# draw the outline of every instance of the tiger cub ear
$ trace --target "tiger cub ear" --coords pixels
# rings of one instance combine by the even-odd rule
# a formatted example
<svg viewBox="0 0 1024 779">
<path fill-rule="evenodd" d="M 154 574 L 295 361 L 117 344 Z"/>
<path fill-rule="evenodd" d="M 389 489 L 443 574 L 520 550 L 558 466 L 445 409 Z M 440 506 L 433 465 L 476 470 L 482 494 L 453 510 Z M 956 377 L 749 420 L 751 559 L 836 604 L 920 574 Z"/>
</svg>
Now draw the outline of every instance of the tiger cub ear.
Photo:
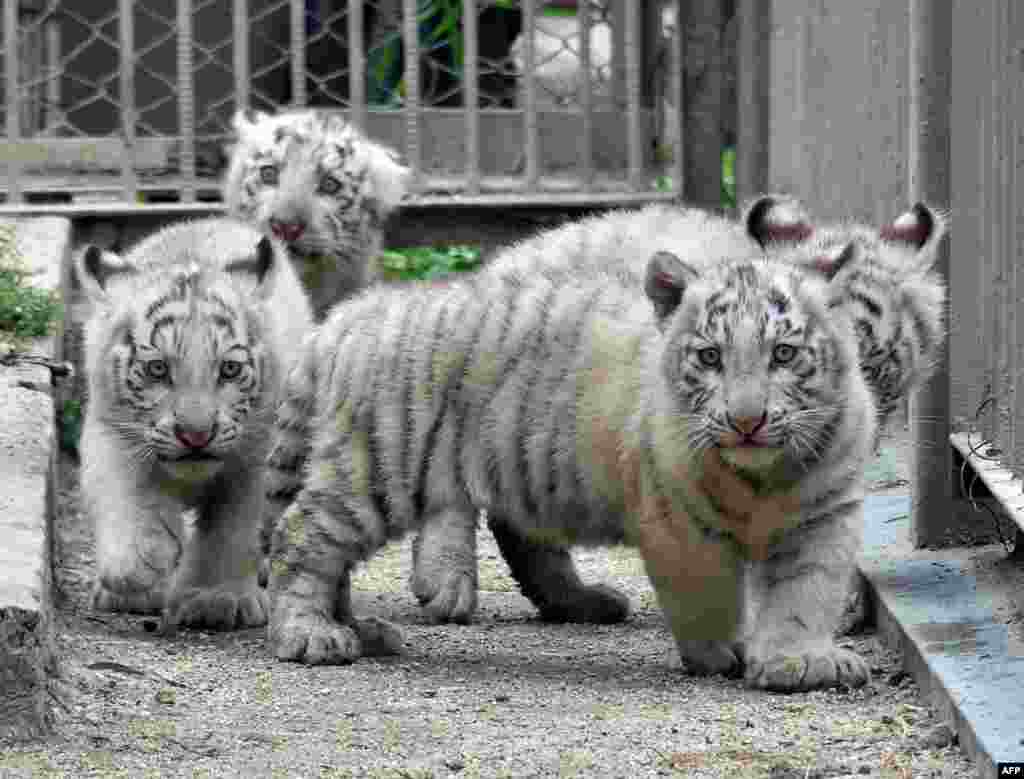
<svg viewBox="0 0 1024 779">
<path fill-rule="evenodd" d="M 674 312 L 681 302 L 685 288 L 699 277 L 698 271 L 675 255 L 666 251 L 659 251 L 652 256 L 647 265 L 644 288 L 646 294 L 653 304 L 659 323 L 666 321 Z"/>
<path fill-rule="evenodd" d="M 757 198 L 747 205 L 744 210 L 743 223 L 747 232 L 762 248 L 766 248 L 771 244 L 783 242 L 800 243 L 810 238 L 814 231 L 807 213 L 800 201 L 794 197 L 786 195 L 764 195 Z"/>
<path fill-rule="evenodd" d="M 227 273 L 252 277 L 255 282 L 257 293 L 262 296 L 266 291 L 266 281 L 274 264 L 278 262 L 277 251 L 272 240 L 266 236 L 261 236 L 257 242 L 250 256 L 228 263 L 225 267 Z"/>
<path fill-rule="evenodd" d="M 947 231 L 947 215 L 921 202 L 917 202 L 907 211 L 890 224 L 884 226 L 879 229 L 879 236 L 884 241 L 906 247 L 917 253 L 918 257 L 929 267 L 934 261 L 936 247 Z"/>
<path fill-rule="evenodd" d="M 136 267 L 126 264 L 118 255 L 94 245 L 88 245 L 81 251 L 75 264 L 76 275 L 79 283 L 90 299 L 99 303 L 107 303 L 110 299 L 110 285 L 118 279 L 137 274 Z"/>
<path fill-rule="evenodd" d="M 397 152 L 385 147 L 369 141 L 364 141 L 366 145 L 366 168 L 370 185 L 369 200 L 376 215 L 380 218 L 384 218 L 399 205 L 408 193 L 412 175 L 411 170 L 399 162 Z"/>
</svg>

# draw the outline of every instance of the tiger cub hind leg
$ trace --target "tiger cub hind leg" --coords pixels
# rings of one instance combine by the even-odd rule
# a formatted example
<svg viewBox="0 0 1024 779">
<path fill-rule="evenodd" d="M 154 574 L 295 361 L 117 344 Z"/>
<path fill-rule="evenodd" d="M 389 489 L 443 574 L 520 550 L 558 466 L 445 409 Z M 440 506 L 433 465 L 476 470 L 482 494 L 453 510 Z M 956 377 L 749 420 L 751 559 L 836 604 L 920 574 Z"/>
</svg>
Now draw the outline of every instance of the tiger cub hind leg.
<svg viewBox="0 0 1024 779">
<path fill-rule="evenodd" d="M 443 509 L 427 519 L 413 543 L 412 558 L 411 589 L 428 616 L 437 622 L 469 623 L 476 608 L 477 600 L 477 510 L 462 511 L 455 509 Z"/>
<path fill-rule="evenodd" d="M 537 542 L 520 533 L 512 524 L 502 517 L 491 512 L 488 516 L 488 525 L 507 564 L 523 595 L 529 599 L 539 611 L 541 620 L 560 623 L 588 623 L 605 624 L 622 622 L 628 618 L 630 611 L 629 600 L 625 595 L 606 585 L 586 585 L 580 579 L 568 547 Z"/>
</svg>

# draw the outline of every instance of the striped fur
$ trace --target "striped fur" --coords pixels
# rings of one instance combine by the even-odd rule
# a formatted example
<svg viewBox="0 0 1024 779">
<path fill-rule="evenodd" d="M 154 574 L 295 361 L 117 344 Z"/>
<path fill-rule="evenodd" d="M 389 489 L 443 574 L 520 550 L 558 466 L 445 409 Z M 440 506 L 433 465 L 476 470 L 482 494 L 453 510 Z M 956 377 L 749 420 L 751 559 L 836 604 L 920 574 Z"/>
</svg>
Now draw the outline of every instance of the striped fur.
<svg viewBox="0 0 1024 779">
<path fill-rule="evenodd" d="M 855 566 L 863 468 L 873 437 L 874 408 L 857 364 L 852 324 L 828 307 L 836 291 L 813 273 L 755 258 L 696 268 L 663 251 L 650 259 L 643 290 L 600 271 L 510 273 L 441 285 L 372 290 L 340 308 L 306 343 L 288 384 L 271 459 L 271 492 L 290 503 L 275 533 L 268 640 L 276 657 L 310 663 L 350 662 L 364 652 L 367 638 L 394 644 L 394 631 L 352 617 L 347 587 L 351 569 L 389 541 L 452 514 L 471 518 L 479 508 L 498 513 L 524 537 L 594 545 L 625 543 L 639 546 L 683 657 L 699 672 L 733 671 L 743 663 L 752 686 L 804 689 L 866 680 L 864 661 L 831 643 Z M 761 476 L 792 495 L 796 509 L 779 517 L 777 525 L 748 529 L 763 536 L 767 560 L 747 560 L 749 537 L 728 522 L 696 484 L 707 451 L 740 443 L 736 425 L 764 413 L 764 422 L 743 441 L 779 448 L 779 461 Z"/>
<path fill-rule="evenodd" d="M 267 599 L 256 583 L 258 529 L 264 501 L 263 479 L 273 413 L 279 400 L 289 354 L 312 324 L 308 302 L 284 253 L 256 231 L 232 220 L 210 219 L 169 227 L 146 239 L 123 259 L 89 246 L 78 259 L 78 276 L 94 307 L 85 329 L 89 399 L 81 442 L 83 503 L 95 524 L 97 544 L 96 608 L 119 611 L 165 611 L 169 622 L 229 629 L 265 623 Z M 197 521 L 189 533 L 182 517 L 187 509 L 197 510 Z"/>
<path fill-rule="evenodd" d="M 230 214 L 283 241 L 311 299 L 316 319 L 323 319 L 331 305 L 364 287 L 375 276 L 375 260 L 381 248 L 384 221 L 405 195 L 410 171 L 396 161 L 394 152 L 367 139 L 339 116 L 311 111 L 271 114 L 257 113 L 251 121 L 242 111 L 233 120 L 237 137 L 224 182 L 223 195 Z"/>
</svg>

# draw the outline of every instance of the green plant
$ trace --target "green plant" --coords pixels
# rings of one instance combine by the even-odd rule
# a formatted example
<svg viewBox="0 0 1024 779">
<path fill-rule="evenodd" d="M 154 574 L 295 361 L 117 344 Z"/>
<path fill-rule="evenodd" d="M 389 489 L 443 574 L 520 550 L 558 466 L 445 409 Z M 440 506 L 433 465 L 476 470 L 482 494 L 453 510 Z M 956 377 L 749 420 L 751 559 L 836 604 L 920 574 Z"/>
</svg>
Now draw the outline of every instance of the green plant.
<svg viewBox="0 0 1024 779">
<path fill-rule="evenodd" d="M 721 199 L 723 208 L 730 209 L 736 208 L 737 204 L 736 200 L 735 177 L 735 162 L 736 154 L 735 149 L 730 147 L 723 150 L 722 155 L 722 186 Z"/>
<path fill-rule="evenodd" d="M 52 324 L 59 315 L 60 305 L 58 296 L 51 291 L 36 288 L 27 283 L 28 268 L 16 245 L 13 225 L 0 225 L 0 341 L 12 341 L 14 346 L 26 339 L 50 334 Z"/>
<path fill-rule="evenodd" d="M 379 261 L 385 279 L 392 281 L 442 278 L 451 274 L 475 270 L 480 266 L 481 254 L 479 247 L 462 245 L 443 247 L 419 247 L 399 249 L 387 251 L 382 254 Z"/>
<path fill-rule="evenodd" d="M 731 147 L 723 150 L 722 155 L 722 167 L 721 204 L 723 209 L 729 210 L 737 207 L 735 183 L 735 149 Z M 663 174 L 656 177 L 654 181 L 654 188 L 658 191 L 671 191 L 675 182 L 671 176 Z M 665 153 L 659 148 L 658 154 L 661 158 Z"/>
</svg>

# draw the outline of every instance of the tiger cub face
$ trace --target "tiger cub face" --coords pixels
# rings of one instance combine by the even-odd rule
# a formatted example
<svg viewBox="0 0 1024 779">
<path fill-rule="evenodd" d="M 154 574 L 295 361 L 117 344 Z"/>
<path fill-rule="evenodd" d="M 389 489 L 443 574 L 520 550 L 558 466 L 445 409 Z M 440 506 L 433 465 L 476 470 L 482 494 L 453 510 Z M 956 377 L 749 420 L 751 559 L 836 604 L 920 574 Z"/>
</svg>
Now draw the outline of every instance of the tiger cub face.
<svg viewBox="0 0 1024 779">
<path fill-rule="evenodd" d="M 161 269 L 133 267 L 91 246 L 82 258 L 82 274 L 101 310 L 90 323 L 90 369 L 93 402 L 102 406 L 101 418 L 115 431 L 138 465 L 155 465 L 173 479 L 186 482 L 209 480 L 230 461 L 245 458 L 255 442 L 252 415 L 270 411 L 263 388 L 267 379 L 266 349 L 259 322 L 259 289 L 271 263 L 273 250 L 269 240 L 263 237 L 251 257 L 235 263 L 225 272 L 188 264 Z"/>
<path fill-rule="evenodd" d="M 376 228 L 406 194 L 409 170 L 397 162 L 393 152 L 367 139 L 339 116 L 308 111 L 273 115 L 258 113 L 251 120 L 242 111 L 233 119 L 237 138 L 224 183 L 224 195 L 229 213 L 249 223 L 267 235 L 274 235 L 298 255 L 324 255 L 357 248 L 365 241 L 365 231 Z"/>
<path fill-rule="evenodd" d="M 761 449 L 787 454 L 790 462 L 813 462 L 831 444 L 851 390 L 851 371 L 858 382 L 855 345 L 849 323 L 829 314 L 830 289 L 827 280 L 786 265 L 761 259 L 720 264 L 700 271 L 665 252 L 655 254 L 648 267 L 645 285 L 666 338 L 660 366 L 677 414 L 686 421 L 689 448 L 696 454 L 715 446 L 752 452 Z M 850 245 L 836 261 L 837 269 L 855 260 L 856 247 Z"/>
<path fill-rule="evenodd" d="M 747 232 L 771 254 L 778 251 L 798 266 L 834 274 L 833 261 L 851 241 L 857 245 L 860 261 L 838 272 L 837 281 L 843 292 L 831 305 L 844 307 L 852 317 L 857 334 L 860 364 L 875 400 L 880 421 L 884 423 L 916 387 L 930 376 L 944 347 L 946 284 L 934 267 L 938 246 L 946 231 L 945 215 L 920 202 L 892 223 L 878 227 L 854 223 L 814 224 L 793 200 L 778 196 L 762 197 L 748 209 L 746 219 Z"/>
</svg>

